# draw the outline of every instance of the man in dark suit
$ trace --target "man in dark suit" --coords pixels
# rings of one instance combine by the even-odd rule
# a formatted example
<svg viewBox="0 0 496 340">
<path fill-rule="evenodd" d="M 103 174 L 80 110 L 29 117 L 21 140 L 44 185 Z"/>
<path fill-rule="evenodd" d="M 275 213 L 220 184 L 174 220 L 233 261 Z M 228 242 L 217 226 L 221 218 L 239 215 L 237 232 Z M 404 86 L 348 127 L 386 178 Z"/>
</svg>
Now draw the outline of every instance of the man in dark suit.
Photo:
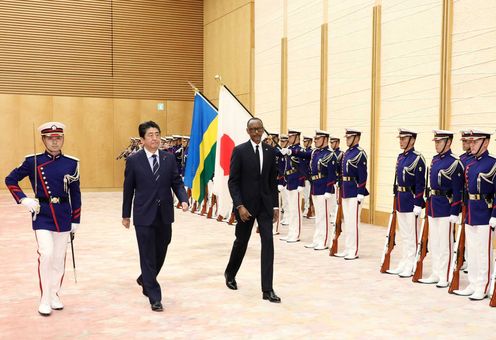
<svg viewBox="0 0 496 340">
<path fill-rule="evenodd" d="M 157 278 L 166 256 L 168 244 L 171 240 L 171 225 L 174 219 L 172 190 L 178 198 L 181 203 L 183 211 L 188 211 L 188 198 L 181 178 L 178 172 L 175 156 L 160 149 L 160 127 L 152 120 L 139 125 L 139 133 L 144 149 L 127 158 L 125 172 L 123 196 L 122 221 L 123 226 L 129 229 L 132 202 L 134 197 L 133 220 L 136 232 L 139 250 L 141 273 L 136 282 L 142 287 L 144 295 L 148 297 L 153 311 L 162 311 L 163 307 L 161 303 L 161 290 Z"/>
<path fill-rule="evenodd" d="M 256 118 L 252 118 L 248 121 L 246 130 L 250 136 L 250 140 L 235 147 L 232 154 L 228 184 L 233 203 L 233 207 L 238 222 L 235 233 L 236 237 L 225 273 L 226 284 L 229 289 L 237 290 L 237 285 L 235 278 L 244 257 L 255 219 L 258 223 L 261 240 L 261 268 L 263 299 L 278 303 L 282 301 L 273 291 L 273 267 L 274 253 L 272 223 L 278 220 L 278 205 L 277 172 L 275 150 L 267 144 L 260 142 L 264 131 L 262 120 Z"/>
</svg>

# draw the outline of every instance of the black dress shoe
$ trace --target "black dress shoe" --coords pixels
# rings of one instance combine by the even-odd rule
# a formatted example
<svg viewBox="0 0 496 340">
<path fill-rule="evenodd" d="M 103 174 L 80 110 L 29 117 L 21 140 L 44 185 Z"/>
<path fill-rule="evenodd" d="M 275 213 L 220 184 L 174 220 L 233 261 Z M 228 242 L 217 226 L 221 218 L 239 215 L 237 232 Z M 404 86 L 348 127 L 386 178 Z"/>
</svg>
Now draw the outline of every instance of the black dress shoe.
<svg viewBox="0 0 496 340">
<path fill-rule="evenodd" d="M 263 292 L 263 298 L 264 300 L 268 300 L 271 302 L 276 303 L 280 303 L 281 301 L 281 299 L 277 296 L 273 290 L 267 292 Z"/>
<path fill-rule="evenodd" d="M 160 301 L 155 302 L 151 303 L 151 307 L 152 311 L 161 312 L 163 311 L 163 307 Z"/>
<path fill-rule="evenodd" d="M 141 276 L 140 278 L 139 276 L 136 280 L 137 284 L 142 287 L 142 291 L 143 295 L 146 295 L 144 296 L 148 297 L 147 292 L 146 293 L 145 288 L 143 284 Z"/>
<path fill-rule="evenodd" d="M 229 289 L 236 290 L 238 289 L 237 286 L 236 280 L 234 278 L 230 279 L 227 274 L 224 274 L 226 281 L 226 285 Z"/>
</svg>

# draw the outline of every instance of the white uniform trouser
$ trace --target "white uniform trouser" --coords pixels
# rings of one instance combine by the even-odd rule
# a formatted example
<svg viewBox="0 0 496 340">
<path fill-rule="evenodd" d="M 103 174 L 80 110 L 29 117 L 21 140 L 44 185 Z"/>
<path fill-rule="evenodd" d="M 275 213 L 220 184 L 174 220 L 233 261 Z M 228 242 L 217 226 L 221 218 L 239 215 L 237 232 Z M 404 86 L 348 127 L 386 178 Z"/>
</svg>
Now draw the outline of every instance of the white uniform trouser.
<svg viewBox="0 0 496 340">
<path fill-rule="evenodd" d="M 474 226 L 466 224 L 465 233 L 466 231 L 466 243 L 468 255 L 467 263 L 468 265 L 468 274 L 469 286 L 477 292 L 489 293 L 490 278 L 491 274 L 492 258 L 493 253 L 492 248 L 492 239 L 493 233 L 489 225 L 480 225 Z"/>
<path fill-rule="evenodd" d="M 336 220 L 337 211 L 338 207 L 337 202 L 337 188 L 336 191 L 331 197 L 328 201 L 328 202 L 330 221 L 331 224 L 335 224 Z"/>
<path fill-rule="evenodd" d="M 453 225 L 449 221 L 449 217 L 429 217 L 429 229 L 428 246 L 431 257 L 432 267 L 432 275 L 436 277 L 441 281 L 449 281 L 449 276 L 450 266 L 452 262 L 453 246 Z"/>
<path fill-rule="evenodd" d="M 313 243 L 319 248 L 327 247 L 329 239 L 329 215 L 328 213 L 329 209 L 329 205 L 328 200 L 324 199 L 324 195 L 313 195 L 313 202 L 315 210 L 315 229 L 313 237 Z"/>
<path fill-rule="evenodd" d="M 287 240 L 292 241 L 299 240 L 300 236 L 302 220 L 301 207 L 301 193 L 296 189 L 294 190 L 287 190 L 288 194 L 288 207 L 287 209 L 289 214 L 288 217 L 289 217 L 288 222 L 289 222 Z"/>
<path fill-rule="evenodd" d="M 402 257 L 398 266 L 399 272 L 406 271 L 412 271 L 415 263 L 416 249 L 418 241 L 419 233 L 420 218 L 416 217 L 413 212 L 404 213 L 400 212 L 397 212 L 397 217 L 399 232 L 402 248 Z"/>
<path fill-rule="evenodd" d="M 65 260 L 67 244 L 70 236 L 70 232 L 56 232 L 45 230 L 35 230 L 35 235 L 38 243 L 39 265 L 39 275 L 41 294 L 41 304 L 45 304 L 50 305 L 52 298 L 56 297 L 60 289 L 65 269 Z"/>
<path fill-rule="evenodd" d="M 307 180 L 305 180 L 305 184 L 303 192 L 304 203 L 304 207 L 303 211 L 306 213 L 308 213 L 308 209 L 310 208 L 310 199 L 311 185 L 309 181 Z"/>
<path fill-rule="evenodd" d="M 289 208 L 288 203 L 288 191 L 286 187 L 284 186 L 282 190 L 280 191 L 281 203 L 281 208 L 284 213 L 283 221 L 288 221 L 289 211 L 288 213 Z"/>
<path fill-rule="evenodd" d="M 359 238 L 359 225 L 361 209 L 361 205 L 358 202 L 357 197 L 351 198 L 342 198 L 343 222 L 342 227 L 345 238 L 345 251 L 344 249 L 345 256 L 352 257 L 358 256 Z"/>
</svg>

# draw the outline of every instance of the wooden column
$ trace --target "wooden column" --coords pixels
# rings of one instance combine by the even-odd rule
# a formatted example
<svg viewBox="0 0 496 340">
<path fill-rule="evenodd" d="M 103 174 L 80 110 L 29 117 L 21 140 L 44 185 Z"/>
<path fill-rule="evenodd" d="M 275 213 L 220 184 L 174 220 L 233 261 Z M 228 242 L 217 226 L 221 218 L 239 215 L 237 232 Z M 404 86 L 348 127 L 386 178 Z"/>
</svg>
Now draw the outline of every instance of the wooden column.
<svg viewBox="0 0 496 340">
<path fill-rule="evenodd" d="M 280 133 L 287 133 L 287 91 L 288 79 L 287 70 L 288 52 L 287 31 L 288 11 L 287 0 L 284 0 L 283 5 L 283 36 L 281 40 L 281 96 L 280 129 Z"/>
<path fill-rule="evenodd" d="M 448 129 L 450 125 L 451 105 L 451 69 L 452 47 L 453 16 L 453 0 L 443 0 L 443 9 L 442 32 L 441 55 L 440 86 L 440 96 L 439 119 L 439 129 Z"/>
<path fill-rule="evenodd" d="M 328 89 L 328 0 L 323 0 L 323 23 L 321 26 L 321 50 L 320 89 L 320 119 L 319 128 L 323 130 L 327 130 L 327 111 Z"/>
<path fill-rule="evenodd" d="M 373 8 L 373 13 L 372 60 L 371 93 L 371 123 L 369 164 L 370 168 L 369 181 L 369 186 L 371 193 L 369 200 L 369 223 L 374 224 L 375 220 L 377 188 L 377 179 L 378 175 L 377 170 L 377 158 L 379 146 L 379 142 L 378 125 L 380 117 L 381 83 L 381 6 L 379 0 Z"/>
</svg>

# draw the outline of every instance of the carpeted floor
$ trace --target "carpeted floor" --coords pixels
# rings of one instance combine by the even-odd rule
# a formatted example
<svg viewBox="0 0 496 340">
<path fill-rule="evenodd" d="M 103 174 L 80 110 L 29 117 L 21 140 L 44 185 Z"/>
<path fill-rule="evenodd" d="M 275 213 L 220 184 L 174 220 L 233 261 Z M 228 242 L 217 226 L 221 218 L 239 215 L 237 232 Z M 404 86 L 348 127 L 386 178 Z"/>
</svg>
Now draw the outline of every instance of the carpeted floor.
<svg viewBox="0 0 496 340">
<path fill-rule="evenodd" d="M 75 239 L 77 274 L 78 281 L 75 285 L 70 252 L 68 248 L 66 271 L 61 297 L 66 307 L 45 319 L 37 314 L 39 296 L 36 245 L 28 215 L 22 206 L 16 206 L 9 193 L 0 193 L 0 258 L 0 339 L 142 339 L 146 338 L 169 339 L 207 339 L 212 338 L 241 339 L 324 339 L 417 338 L 462 338 L 495 339 L 496 308 L 490 308 L 488 299 L 473 303 L 466 298 L 450 295 L 447 291 L 430 285 L 414 284 L 410 280 L 379 273 L 380 259 L 386 232 L 385 228 L 362 224 L 360 259 L 352 261 L 329 257 L 327 251 L 316 251 L 302 247 L 312 238 L 314 220 L 304 220 L 301 243 L 287 244 L 275 236 L 275 262 L 274 289 L 282 299 L 281 305 L 262 300 L 260 288 L 260 243 L 258 235 L 254 233 L 237 279 L 239 291 L 231 291 L 225 286 L 223 274 L 234 237 L 234 227 L 196 215 L 176 210 L 176 221 L 173 226 L 173 236 L 165 264 L 159 278 L 163 290 L 165 311 L 161 313 L 152 312 L 148 302 L 135 282 L 140 270 L 134 229 L 126 230 L 121 226 L 121 192 L 83 192 L 82 222 Z M 427 258 L 424 273 L 429 275 L 430 265 Z M 398 247 L 393 254 L 395 263 L 400 250 Z M 465 287 L 466 277 L 463 273 L 461 287 Z"/>
</svg>

